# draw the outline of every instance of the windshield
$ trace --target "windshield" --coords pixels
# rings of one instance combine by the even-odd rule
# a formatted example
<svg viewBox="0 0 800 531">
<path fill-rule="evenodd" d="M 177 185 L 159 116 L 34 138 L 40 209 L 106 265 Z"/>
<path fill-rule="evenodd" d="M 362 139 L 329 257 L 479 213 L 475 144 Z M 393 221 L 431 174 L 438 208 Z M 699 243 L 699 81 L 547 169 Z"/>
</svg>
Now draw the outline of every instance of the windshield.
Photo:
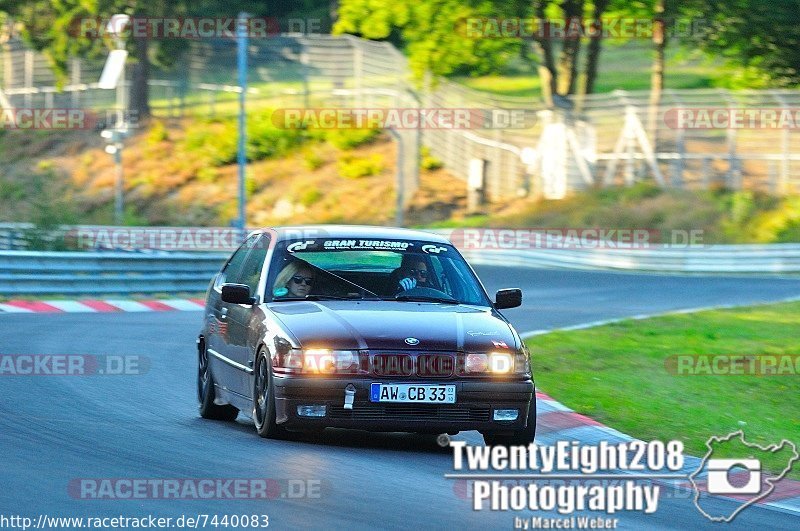
<svg viewBox="0 0 800 531">
<path fill-rule="evenodd" d="M 322 239 L 312 241 L 302 240 L 277 243 L 269 275 L 267 300 L 329 299 L 355 299 L 413 301 L 490 306 L 491 304 L 473 273 L 459 253 L 451 245 L 409 240 Z"/>
</svg>

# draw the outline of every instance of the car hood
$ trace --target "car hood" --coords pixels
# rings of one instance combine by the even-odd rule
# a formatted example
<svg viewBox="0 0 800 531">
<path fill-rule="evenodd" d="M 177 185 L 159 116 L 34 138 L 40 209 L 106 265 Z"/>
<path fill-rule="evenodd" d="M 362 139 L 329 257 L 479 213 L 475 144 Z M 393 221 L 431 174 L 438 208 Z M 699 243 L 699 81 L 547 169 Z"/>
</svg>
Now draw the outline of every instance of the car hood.
<svg viewBox="0 0 800 531">
<path fill-rule="evenodd" d="M 300 347 L 309 348 L 394 350 L 464 351 L 473 352 L 517 348 L 514 334 L 507 323 L 489 310 L 463 305 L 384 301 L 289 301 L 269 304 L 269 308 Z"/>
</svg>

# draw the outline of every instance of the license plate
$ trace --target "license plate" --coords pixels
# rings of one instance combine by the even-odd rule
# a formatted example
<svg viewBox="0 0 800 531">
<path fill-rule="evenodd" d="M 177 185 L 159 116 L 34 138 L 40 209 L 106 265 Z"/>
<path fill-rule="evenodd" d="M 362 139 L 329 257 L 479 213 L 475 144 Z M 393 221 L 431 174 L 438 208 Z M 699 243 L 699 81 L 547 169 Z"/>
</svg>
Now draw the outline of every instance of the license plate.
<svg viewBox="0 0 800 531">
<path fill-rule="evenodd" d="M 405 384 L 391 384 L 371 383 L 370 401 L 375 402 L 423 403 L 456 403 L 456 385 Z"/>
</svg>

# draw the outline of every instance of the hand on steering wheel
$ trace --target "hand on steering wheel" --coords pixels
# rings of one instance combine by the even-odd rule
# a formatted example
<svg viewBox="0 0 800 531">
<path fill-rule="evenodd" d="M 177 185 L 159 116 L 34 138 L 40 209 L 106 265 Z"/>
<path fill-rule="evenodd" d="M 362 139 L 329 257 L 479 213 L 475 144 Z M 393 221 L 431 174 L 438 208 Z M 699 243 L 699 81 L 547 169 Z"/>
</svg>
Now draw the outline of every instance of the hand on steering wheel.
<svg viewBox="0 0 800 531">
<path fill-rule="evenodd" d="M 403 290 L 407 291 L 416 287 L 417 283 L 416 279 L 410 278 L 404 278 L 399 281 L 400 286 Z"/>
</svg>

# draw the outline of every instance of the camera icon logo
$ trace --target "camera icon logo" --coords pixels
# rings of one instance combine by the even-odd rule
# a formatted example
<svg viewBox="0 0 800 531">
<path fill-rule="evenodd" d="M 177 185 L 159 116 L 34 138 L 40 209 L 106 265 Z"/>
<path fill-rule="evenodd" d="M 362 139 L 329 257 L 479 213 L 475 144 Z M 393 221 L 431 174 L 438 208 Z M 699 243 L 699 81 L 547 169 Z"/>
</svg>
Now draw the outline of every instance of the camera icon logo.
<svg viewBox="0 0 800 531">
<path fill-rule="evenodd" d="M 711 436 L 706 443 L 707 453 L 701 458 L 697 469 L 687 476 L 694 491 L 693 501 L 696 508 L 707 518 L 713 522 L 730 522 L 743 510 L 768 498 L 775 489 L 777 483 L 787 476 L 796 462 L 800 460 L 800 453 L 795 442 L 784 439 L 777 443 L 763 446 L 746 441 L 743 430 L 738 430 L 723 436 Z M 709 501 L 716 495 L 735 496 L 739 504 L 732 508 L 717 505 Z M 768 462 L 768 456 L 773 460 L 772 468 L 764 470 L 761 462 Z M 726 458 L 731 455 L 743 457 Z"/>
<path fill-rule="evenodd" d="M 758 494 L 761 490 L 761 462 L 757 459 L 709 459 L 707 463 L 707 491 L 711 494 L 727 495 L 746 494 Z M 741 468 L 749 473 L 746 483 L 740 486 L 733 485 L 731 481 L 731 475 L 735 473 L 735 468 Z"/>
</svg>

